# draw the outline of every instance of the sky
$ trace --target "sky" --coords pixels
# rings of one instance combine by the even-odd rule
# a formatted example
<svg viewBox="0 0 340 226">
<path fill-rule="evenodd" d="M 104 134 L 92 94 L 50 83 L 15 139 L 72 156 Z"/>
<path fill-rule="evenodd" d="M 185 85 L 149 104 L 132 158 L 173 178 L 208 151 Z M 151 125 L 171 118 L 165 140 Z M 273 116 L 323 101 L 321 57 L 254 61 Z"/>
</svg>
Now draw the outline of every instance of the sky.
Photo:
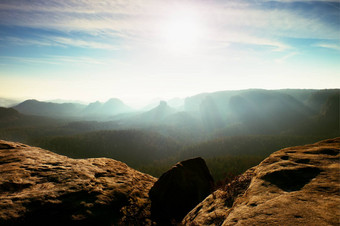
<svg viewBox="0 0 340 226">
<path fill-rule="evenodd" d="M 256 0 L 180 0 L 104 0 L 98 1 L 78 0 L 0 0 L 0 96 L 5 98 L 49 100 L 54 99 L 77 100 L 92 102 L 97 100 L 104 101 L 110 98 L 119 98 L 130 105 L 139 106 L 155 98 L 168 99 L 176 97 L 185 97 L 204 92 L 258 88 L 270 89 L 301 88 L 323 89 L 340 87 L 340 1 L 280 0 L 276 1 Z"/>
</svg>

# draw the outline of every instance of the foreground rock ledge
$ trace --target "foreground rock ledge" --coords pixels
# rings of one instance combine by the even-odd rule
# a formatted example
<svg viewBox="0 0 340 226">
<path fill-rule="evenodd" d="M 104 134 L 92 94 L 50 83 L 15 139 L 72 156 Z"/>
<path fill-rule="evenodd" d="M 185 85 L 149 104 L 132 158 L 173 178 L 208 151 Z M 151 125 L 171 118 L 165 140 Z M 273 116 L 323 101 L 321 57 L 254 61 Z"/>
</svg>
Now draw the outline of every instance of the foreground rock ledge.
<svg viewBox="0 0 340 226">
<path fill-rule="evenodd" d="M 339 161 L 340 143 L 340 137 L 319 142 L 314 144 L 283 149 L 274 153 L 257 166 L 252 168 L 247 171 L 233 184 L 229 184 L 228 189 L 217 190 L 194 208 L 184 219 L 182 223 L 186 225 L 340 225 L 340 165 Z M 243 192 L 239 194 L 231 192 L 245 183 L 247 183 Z M 230 204 L 230 196 L 233 196 L 234 201 Z"/>
<path fill-rule="evenodd" d="M 130 168 L 124 163 L 107 158 L 85 159 L 73 159 L 38 148 L 18 143 L 4 141 L 0 140 L 0 225 L 91 225 L 134 224 L 136 220 L 141 224 L 149 224 L 150 206 L 148 191 L 157 179 Z"/>
</svg>

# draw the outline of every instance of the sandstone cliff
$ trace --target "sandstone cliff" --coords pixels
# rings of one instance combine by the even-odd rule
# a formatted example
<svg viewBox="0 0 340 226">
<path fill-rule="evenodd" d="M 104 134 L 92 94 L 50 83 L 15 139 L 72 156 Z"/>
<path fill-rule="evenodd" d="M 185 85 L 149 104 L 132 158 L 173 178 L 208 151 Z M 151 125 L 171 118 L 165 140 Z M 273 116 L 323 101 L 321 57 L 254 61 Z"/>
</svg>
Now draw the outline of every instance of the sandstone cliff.
<svg viewBox="0 0 340 226">
<path fill-rule="evenodd" d="M 0 225 L 91 225 L 134 224 L 136 220 L 141 224 L 149 224 L 150 204 L 148 197 L 148 191 L 157 179 L 130 168 L 124 163 L 107 158 L 85 159 L 72 159 L 38 148 L 18 143 L 0 141 Z"/>
<path fill-rule="evenodd" d="M 259 165 L 248 170 L 234 181 L 223 188 L 216 191 L 195 207 L 183 220 L 183 224 L 188 225 L 340 225 L 340 163 L 339 165 L 340 138 L 336 138 L 319 142 L 314 144 L 283 149 L 274 153 L 267 158 Z"/>
</svg>

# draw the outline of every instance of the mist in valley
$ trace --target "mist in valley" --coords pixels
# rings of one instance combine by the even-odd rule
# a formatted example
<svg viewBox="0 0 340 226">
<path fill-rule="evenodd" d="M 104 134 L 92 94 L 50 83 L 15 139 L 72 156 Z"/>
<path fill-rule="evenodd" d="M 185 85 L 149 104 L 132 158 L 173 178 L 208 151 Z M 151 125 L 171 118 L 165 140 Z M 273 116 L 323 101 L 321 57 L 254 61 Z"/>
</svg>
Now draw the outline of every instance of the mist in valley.
<svg viewBox="0 0 340 226">
<path fill-rule="evenodd" d="M 0 139 L 16 141 L 44 148 L 70 157 L 77 158 L 107 157 L 122 161 L 135 168 L 158 177 L 168 168 L 175 163 L 184 159 L 200 156 L 205 158 L 215 179 L 220 180 L 226 175 L 231 173 L 236 175 L 257 164 L 274 151 L 285 147 L 310 143 L 318 140 L 339 136 L 339 89 L 319 90 L 307 90 L 297 89 L 275 90 L 251 89 L 234 91 L 222 91 L 210 93 L 202 93 L 175 101 L 177 105 L 161 101 L 157 105 L 136 110 L 115 97 L 105 102 L 94 102 L 87 105 L 76 103 L 57 103 L 34 100 L 26 100 L 9 108 L 1 107 L 0 116 Z"/>
</svg>

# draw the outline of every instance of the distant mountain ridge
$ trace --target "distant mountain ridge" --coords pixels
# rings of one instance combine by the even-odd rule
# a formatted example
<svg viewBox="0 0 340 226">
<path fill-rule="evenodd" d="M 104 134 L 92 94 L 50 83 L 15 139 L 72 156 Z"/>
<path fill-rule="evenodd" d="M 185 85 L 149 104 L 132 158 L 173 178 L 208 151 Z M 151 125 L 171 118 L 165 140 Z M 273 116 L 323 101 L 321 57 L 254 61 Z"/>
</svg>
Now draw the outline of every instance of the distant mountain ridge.
<svg viewBox="0 0 340 226">
<path fill-rule="evenodd" d="M 197 115 L 202 118 L 202 122 L 208 125 L 211 130 L 226 129 L 225 135 L 237 135 L 236 130 L 247 134 L 258 133 L 262 134 L 282 132 L 290 129 L 302 124 L 311 124 L 310 120 L 315 120 L 312 118 L 320 115 L 328 102 L 330 98 L 339 98 L 339 89 L 321 90 L 273 90 L 251 89 L 249 90 L 221 91 L 212 93 L 202 93 L 185 99 L 184 110 L 194 116 Z M 326 114 L 330 121 L 336 121 L 336 113 L 331 114 Z M 336 101 L 333 100 L 331 107 L 336 109 Z"/>
<path fill-rule="evenodd" d="M 250 89 L 248 90 L 222 91 L 210 93 L 203 93 L 185 98 L 184 104 L 181 99 L 177 99 L 177 108 L 164 101 L 160 101 L 159 105 L 149 110 L 139 111 L 132 109 L 117 98 L 113 98 L 103 103 L 98 101 L 85 105 L 77 103 L 62 103 L 42 102 L 35 100 L 27 100 L 12 108 L 23 114 L 57 118 L 68 118 L 78 121 L 90 120 L 107 121 L 115 121 L 119 128 L 132 128 L 166 126 L 188 130 L 202 131 L 227 135 L 284 133 L 294 131 L 304 132 L 310 130 L 321 129 L 325 131 L 329 128 L 335 131 L 339 131 L 339 109 L 339 89 L 311 90 L 292 89 L 278 90 Z"/>
<path fill-rule="evenodd" d="M 82 111 L 82 114 L 86 116 L 109 116 L 116 115 L 121 113 L 125 113 L 133 111 L 132 108 L 126 105 L 120 100 L 116 98 L 112 98 L 107 101 L 108 102 L 102 103 L 98 101 L 91 103 Z"/>
<path fill-rule="evenodd" d="M 159 122 L 163 121 L 166 117 L 176 112 L 176 110 L 168 105 L 167 102 L 163 101 L 160 101 L 159 105 L 156 107 L 146 112 L 141 115 L 141 119 L 145 122 L 145 121 L 148 122 Z"/>
<path fill-rule="evenodd" d="M 4 128 L 17 127 L 15 128 L 23 127 L 40 126 L 44 125 L 45 126 L 49 126 L 58 124 L 59 121 L 57 120 L 41 116 L 34 116 L 22 114 L 13 108 L 8 108 L 0 107 L 0 128 Z"/>
<path fill-rule="evenodd" d="M 0 107 L 0 121 L 11 120 L 13 120 L 19 117 L 19 112 L 12 108 L 8 108 Z"/>
<path fill-rule="evenodd" d="M 42 116 L 57 118 L 76 117 L 99 117 L 119 114 L 132 111 L 130 107 L 124 104 L 120 99 L 112 98 L 106 102 L 102 103 L 98 101 L 87 105 L 76 103 L 62 103 L 44 102 L 33 99 L 25 101 L 13 107 L 13 108 L 21 113 L 29 115 Z"/>
<path fill-rule="evenodd" d="M 29 115 L 43 116 L 60 118 L 61 117 L 76 117 L 85 106 L 80 104 L 70 103 L 61 103 L 63 104 L 48 102 L 42 102 L 34 99 L 30 99 L 23 102 L 13 107 L 15 109 L 21 113 Z"/>
</svg>

